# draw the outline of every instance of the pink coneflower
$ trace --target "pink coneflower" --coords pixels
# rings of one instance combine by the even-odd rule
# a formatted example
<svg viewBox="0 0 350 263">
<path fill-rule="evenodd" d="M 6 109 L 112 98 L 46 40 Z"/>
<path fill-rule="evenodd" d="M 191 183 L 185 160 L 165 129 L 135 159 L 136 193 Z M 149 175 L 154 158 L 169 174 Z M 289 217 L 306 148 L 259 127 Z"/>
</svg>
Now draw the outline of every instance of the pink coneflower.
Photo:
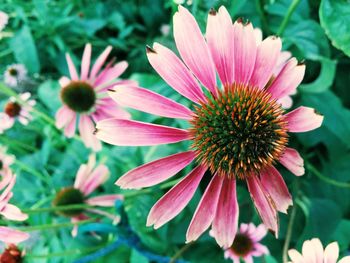
<svg viewBox="0 0 350 263">
<path fill-rule="evenodd" d="M 27 215 L 21 212 L 19 208 L 13 205 L 8 203 L 13 196 L 12 189 L 14 187 L 16 180 L 16 175 L 13 174 L 9 168 L 7 171 L 2 173 L 0 185 L 0 192 L 1 190 L 0 199 L 0 215 L 10 220 L 23 221 L 29 217 Z M 7 243 L 18 243 L 28 239 L 29 235 L 26 233 L 3 226 L 0 226 L 0 241 Z"/>
<path fill-rule="evenodd" d="M 66 77 L 62 77 L 59 81 L 61 86 L 61 99 L 64 105 L 59 109 L 56 115 L 56 125 L 59 129 L 64 128 L 64 134 L 68 137 L 72 137 L 75 133 L 77 119 L 79 115 L 79 131 L 82 139 L 86 146 L 96 151 L 101 150 L 101 142 L 93 136 L 94 126 L 94 122 L 113 117 L 118 118 L 129 118 L 129 114 L 123 110 L 111 99 L 106 95 L 106 90 L 113 85 L 118 84 L 134 84 L 134 82 L 126 80 L 121 81 L 116 79 L 127 69 L 127 62 L 123 61 L 113 65 L 113 61 L 106 65 L 104 69 L 101 69 L 113 47 L 107 47 L 101 55 L 97 59 L 90 72 L 91 52 L 91 44 L 86 44 L 81 63 L 81 72 L 79 76 L 70 56 L 66 53 L 66 58 L 70 74 L 70 78 Z"/>
<path fill-rule="evenodd" d="M 16 87 L 27 78 L 27 71 L 26 67 L 22 64 L 13 64 L 9 66 L 8 66 L 5 72 L 4 73 L 4 83 L 10 87 Z"/>
<path fill-rule="evenodd" d="M 9 169 L 11 164 L 13 164 L 14 160 L 15 160 L 15 156 L 11 155 L 9 155 L 5 152 L 7 152 L 7 148 L 2 146 L 0 146 L 0 173 L 3 174 Z"/>
<path fill-rule="evenodd" d="M 233 263 L 240 263 L 240 257 L 247 263 L 253 263 L 253 257 L 259 257 L 269 254 L 267 247 L 259 243 L 264 237 L 267 233 L 267 230 L 263 224 L 260 224 L 257 228 L 253 223 L 247 224 L 241 223 L 239 231 L 236 235 L 232 245 L 226 249 L 224 255 L 226 259 L 231 259 Z M 213 231 L 210 231 L 211 236 Z"/>
<path fill-rule="evenodd" d="M 2 11 L 0 11 L 0 31 L 2 31 L 4 29 L 8 22 L 9 17 L 8 14 Z"/>
<path fill-rule="evenodd" d="M 96 134 L 99 139 L 115 145 L 128 146 L 144 146 L 174 143 L 189 140 L 192 146 L 188 151 L 175 154 L 149 163 L 130 171 L 118 180 L 117 184 L 123 188 L 141 188 L 155 185 L 171 177 L 195 160 L 197 165 L 185 178 L 176 185 L 153 206 L 147 220 L 147 225 L 159 228 L 180 213 L 191 199 L 206 171 L 211 180 L 195 212 L 187 232 L 187 242 L 196 240 L 211 224 L 214 236 L 220 246 L 231 247 L 237 231 L 239 210 L 236 194 L 236 180 L 245 180 L 254 203 L 266 227 L 278 234 L 278 211 L 286 213 L 287 209 L 292 203 L 292 198 L 282 177 L 274 166 L 278 161 L 297 176 L 304 174 L 303 160 L 295 149 L 288 148 L 288 132 L 303 132 L 313 130 L 321 125 L 323 118 L 311 108 L 300 107 L 286 115 L 277 100 L 297 88 L 303 77 L 305 66 L 298 64 L 295 58 L 290 59 L 276 77 L 271 79 L 281 51 L 281 40 L 276 37 L 268 37 L 257 47 L 253 28 L 250 23 L 245 24 L 238 20 L 233 24 L 226 8 L 220 7 L 219 12 L 211 11 L 209 15 L 205 40 L 194 18 L 187 9 L 180 6 L 178 11 L 174 16 L 174 33 L 175 41 L 183 62 L 169 49 L 157 43 L 147 49 L 147 56 L 152 66 L 168 84 L 181 94 L 193 102 L 192 110 L 183 105 L 143 88 L 133 87 L 117 87 L 115 91 L 110 91 L 111 97 L 122 105 L 160 116 L 188 120 L 190 125 L 189 129 L 182 129 L 128 120 L 110 119 L 97 123 Z M 217 85 L 216 70 L 221 81 L 221 85 Z M 202 90 L 197 79 L 202 83 L 206 90 Z"/>
<path fill-rule="evenodd" d="M 310 240 L 306 240 L 303 244 L 302 253 L 300 253 L 294 249 L 288 250 L 288 254 L 291 260 L 290 263 L 336 263 L 338 259 L 339 255 L 339 247 L 337 242 L 330 243 L 324 250 L 322 244 L 318 238 L 314 238 Z M 350 263 L 350 255 L 341 259 L 338 263 Z"/>
<path fill-rule="evenodd" d="M 109 175 L 109 170 L 106 166 L 101 164 L 96 166 L 95 155 L 91 155 L 87 164 L 82 164 L 78 171 L 75 179 L 74 186 L 66 187 L 62 189 L 57 193 L 53 203 L 56 206 L 87 204 L 94 206 L 107 207 L 114 206 L 116 200 L 122 200 L 124 196 L 116 194 L 105 195 L 93 197 L 88 197 L 93 191 L 107 180 Z M 71 210 L 58 211 L 59 214 L 72 218 L 72 223 L 90 218 L 84 212 L 90 212 L 109 216 L 109 214 L 99 210 L 93 209 L 73 209 Z M 77 228 L 75 227 L 72 233 L 74 237 L 77 233 Z"/>
<path fill-rule="evenodd" d="M 31 111 L 33 106 L 36 104 L 35 100 L 31 100 L 30 97 L 31 97 L 30 93 L 26 92 L 19 95 L 20 101 L 13 97 L 12 96 L 6 104 L 5 103 L 4 112 L 0 114 L 0 133 L 4 132 L 3 131 L 12 127 L 17 119 L 21 124 L 26 125 L 27 125 L 32 118 L 30 111 Z"/>
</svg>

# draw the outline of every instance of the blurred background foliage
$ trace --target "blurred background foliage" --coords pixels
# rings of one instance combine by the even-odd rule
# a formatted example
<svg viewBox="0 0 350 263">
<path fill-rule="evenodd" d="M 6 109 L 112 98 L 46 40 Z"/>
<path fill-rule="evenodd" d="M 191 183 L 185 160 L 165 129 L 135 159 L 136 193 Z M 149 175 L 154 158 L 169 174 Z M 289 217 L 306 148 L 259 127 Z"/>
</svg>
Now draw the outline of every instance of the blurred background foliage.
<svg viewBox="0 0 350 263">
<path fill-rule="evenodd" d="M 265 35 L 280 35 L 283 40 L 283 47 L 307 65 L 305 79 L 293 97 L 294 107 L 302 104 L 315 108 L 325 116 L 323 126 L 315 131 L 291 136 L 291 144 L 301 152 L 305 160 L 306 174 L 300 178 L 296 178 L 279 166 L 294 197 L 294 205 L 287 215 L 280 215 L 281 233 L 277 241 L 270 233 L 262 242 L 269 247 L 271 255 L 255 262 L 282 262 L 282 254 L 285 246 L 300 248 L 304 240 L 318 236 L 324 244 L 338 240 L 342 254 L 348 254 L 350 246 L 350 61 L 350 2 L 345 0 L 190 0 L 186 1 L 156 0 L 97 1 L 69 0 L 54 1 L 34 0 L 6 0 L 0 2 L 0 9 L 11 16 L 0 41 L 0 71 L 4 72 L 8 64 L 23 63 L 28 69 L 32 82 L 23 85 L 21 89 L 31 91 L 38 101 L 37 109 L 45 114 L 46 118 L 40 115 L 27 127 L 17 125 L 0 138 L 0 143 L 8 146 L 10 152 L 16 155 L 18 160 L 14 166 L 19 176 L 14 199 L 21 208 L 49 207 L 53 196 L 60 188 L 72 184 L 76 172 L 80 164 L 86 162 L 89 152 L 79 140 L 68 140 L 56 130 L 50 121 L 60 105 L 58 78 L 68 74 L 64 53 L 69 52 L 78 65 L 86 42 L 92 43 L 94 57 L 108 45 L 113 46 L 112 57 L 128 61 L 129 67 L 123 77 L 138 80 L 141 86 L 178 100 L 183 100 L 158 77 L 148 63 L 145 53 L 145 45 L 157 41 L 175 50 L 171 29 L 172 17 L 179 2 L 191 10 L 204 32 L 208 10 L 225 4 L 233 19 L 243 17 L 262 29 Z M 169 186 L 163 185 L 136 192 L 127 191 L 123 208 L 111 209 L 111 213 L 120 213 L 124 222 L 139 239 L 141 247 L 159 255 L 171 257 L 178 255 L 191 262 L 225 262 L 222 251 L 207 234 L 190 246 L 184 246 L 186 229 L 201 195 L 198 191 L 190 204 L 180 215 L 157 231 L 145 226 L 146 218 L 150 208 Z M 32 239 L 25 243 L 28 262 L 69 262 L 107 246 L 120 234 L 103 220 L 98 224 L 87 225 L 81 228 L 81 234 L 74 240 L 66 228 L 56 228 L 32 232 Z M 185 149 L 184 143 L 169 146 L 136 148 L 105 146 L 102 152 L 98 154 L 99 159 L 104 159 L 111 170 L 111 179 L 98 191 L 110 193 L 123 192 L 114 185 L 114 181 L 128 170 L 148 161 Z M 92 262 L 150 262 L 143 252 L 134 246 L 122 245 L 107 255 L 97 258 Z M 243 182 L 238 191 L 241 214 L 240 221 L 260 223 Z M 28 226 L 60 223 L 68 221 L 51 213 L 33 213 L 27 222 Z M 155 123 L 170 124 L 171 120 L 154 117 L 131 110 L 135 119 L 151 121 Z M 100 240 L 84 233 L 95 231 L 101 234 Z M 175 121 L 172 125 L 182 127 L 184 123 Z M 2 104 L 8 98 L 1 93 Z M 286 237 L 288 228 L 292 230 L 290 236 Z M 201 190 L 205 189 L 206 182 L 202 182 Z M 182 171 L 178 177 L 183 176 L 186 171 Z"/>
</svg>

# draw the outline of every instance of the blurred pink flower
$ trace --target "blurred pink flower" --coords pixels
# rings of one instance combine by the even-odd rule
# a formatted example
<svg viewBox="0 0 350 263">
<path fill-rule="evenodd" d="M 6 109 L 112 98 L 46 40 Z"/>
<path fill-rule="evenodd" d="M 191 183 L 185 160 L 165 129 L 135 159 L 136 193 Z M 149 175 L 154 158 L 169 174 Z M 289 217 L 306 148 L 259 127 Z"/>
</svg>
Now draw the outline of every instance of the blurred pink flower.
<svg viewBox="0 0 350 263">
<path fill-rule="evenodd" d="M 16 87 L 27 78 L 27 70 L 23 64 L 13 64 L 9 66 L 8 66 L 5 72 L 4 73 L 4 83 L 10 87 Z"/>
<path fill-rule="evenodd" d="M 7 148 L 2 146 L 0 146 L 0 172 L 1 174 L 5 174 L 8 169 L 9 169 L 11 164 L 15 161 L 15 156 L 6 154 Z"/>
<path fill-rule="evenodd" d="M 264 237 L 267 233 L 267 230 L 263 224 L 260 224 L 257 228 L 253 223 L 247 224 L 242 223 L 240 226 L 239 232 L 237 233 L 233 243 L 229 248 L 225 249 L 224 257 L 228 259 L 231 259 L 233 263 L 240 263 L 240 257 L 247 263 L 253 263 L 253 257 L 259 257 L 269 254 L 268 248 L 260 243 L 260 242 Z M 211 236 L 213 231 L 210 231 Z"/>
<path fill-rule="evenodd" d="M 21 100 L 22 101 L 18 101 L 16 98 L 12 97 L 10 99 L 7 103 L 4 108 L 4 112 L 0 112 L 0 134 L 4 132 L 3 131 L 12 127 L 17 119 L 21 124 L 26 125 L 27 125 L 32 118 L 30 112 L 35 104 L 36 104 L 35 100 L 30 100 L 31 94 L 28 92 L 24 93 L 18 95 Z M 24 103 L 20 102 L 23 101 Z"/>
<path fill-rule="evenodd" d="M 55 206 L 82 204 L 88 204 L 92 206 L 109 207 L 114 206 L 116 200 L 123 200 L 123 196 L 118 194 L 112 194 L 93 197 L 88 197 L 93 191 L 107 180 L 109 175 L 109 169 L 104 165 L 96 165 L 95 155 L 90 155 L 88 163 L 81 165 L 77 173 L 73 187 L 67 187 L 60 190 L 57 194 L 53 202 Z M 99 214 L 110 217 L 113 219 L 117 219 L 116 217 L 102 211 L 94 209 L 75 209 L 73 210 L 68 210 L 60 212 L 59 213 L 65 216 L 72 218 L 72 222 L 76 222 L 90 218 L 83 212 L 90 212 Z M 77 227 L 74 227 L 71 235 L 76 236 L 77 232 Z"/>
<path fill-rule="evenodd" d="M 15 185 L 16 179 L 16 175 L 13 174 L 10 169 L 7 169 L 6 172 L 2 172 L 2 179 L 0 183 L 0 192 L 1 190 L 0 199 L 0 215 L 10 220 L 21 221 L 27 220 L 28 216 L 20 211 L 20 209 L 14 205 L 8 203 L 13 196 L 12 189 Z M 8 243 L 16 243 L 21 242 L 27 239 L 30 236 L 26 233 L 3 226 L 0 226 L 0 241 Z"/>
<path fill-rule="evenodd" d="M 94 123 L 101 120 L 114 117 L 117 118 L 127 119 L 131 116 L 116 104 L 112 99 L 107 96 L 106 91 L 112 86 L 116 84 L 131 84 L 135 85 L 135 82 L 127 80 L 118 80 L 117 78 L 124 72 L 128 65 L 127 62 L 123 61 L 113 65 L 113 60 L 102 69 L 102 67 L 112 49 L 109 45 L 97 59 L 90 71 L 91 55 L 91 44 L 86 44 L 82 59 L 80 77 L 79 76 L 71 58 L 69 54 L 65 54 L 70 74 L 70 78 L 66 77 L 62 77 L 59 81 L 61 86 L 61 98 L 63 105 L 56 114 L 56 126 L 60 129 L 64 128 L 64 134 L 68 137 L 74 136 L 76 128 L 76 123 L 79 115 L 79 131 L 82 139 L 86 146 L 96 151 L 101 150 L 101 142 L 93 135 L 94 129 Z"/>
<path fill-rule="evenodd" d="M 187 242 L 195 240 L 212 225 L 213 234 L 220 246 L 231 247 L 237 231 L 239 210 L 236 193 L 236 179 L 244 179 L 256 207 L 266 227 L 278 234 L 278 211 L 286 213 L 288 208 L 292 203 L 292 198 L 282 177 L 274 166 L 278 161 L 297 176 L 304 175 L 303 159 L 296 150 L 288 147 L 288 132 L 304 132 L 319 128 L 324 118 L 311 108 L 301 107 L 286 114 L 277 101 L 297 88 L 304 76 L 305 66 L 298 64 L 295 58 L 289 59 L 278 75 L 272 77 L 281 52 L 281 40 L 277 37 L 268 37 L 257 46 L 253 27 L 251 23 L 244 24 L 240 19 L 233 24 L 230 16 L 225 8 L 221 7 L 218 12 L 211 11 L 208 17 L 206 40 L 203 36 L 194 18 L 187 9 L 180 6 L 173 19 L 175 43 L 183 62 L 169 49 L 157 43 L 147 49 L 147 55 L 150 63 L 163 79 L 179 93 L 193 102 L 193 111 L 181 104 L 143 88 L 116 86 L 116 90 L 109 92 L 110 96 L 121 105 L 164 117 L 189 120 L 190 129 L 182 129 L 130 120 L 110 119 L 98 122 L 96 128 L 96 136 L 107 143 L 123 146 L 146 146 L 166 144 L 189 140 L 192 144 L 189 151 L 178 153 L 143 165 L 128 172 L 115 183 L 121 187 L 132 189 L 152 186 L 169 179 L 195 160 L 197 165 L 193 170 L 159 200 L 152 208 L 147 220 L 147 225 L 159 228 L 180 213 L 190 201 L 205 173 L 210 176 L 211 180 L 195 212 L 187 232 Z M 223 86 L 217 86 L 216 71 Z M 202 91 L 197 78 L 207 90 Z"/>
<path fill-rule="evenodd" d="M 318 238 L 312 238 L 314 239 L 304 241 L 302 249 L 302 253 L 300 253 L 294 249 L 288 250 L 288 254 L 291 260 L 290 263 L 336 263 L 338 259 L 339 255 L 339 247 L 337 242 L 330 243 L 324 250 L 322 244 Z M 341 259 L 338 263 L 350 263 L 350 255 Z"/>
<path fill-rule="evenodd" d="M 2 11 L 0 11 L 0 31 L 2 31 L 4 29 L 8 22 L 9 18 L 8 14 Z"/>
</svg>

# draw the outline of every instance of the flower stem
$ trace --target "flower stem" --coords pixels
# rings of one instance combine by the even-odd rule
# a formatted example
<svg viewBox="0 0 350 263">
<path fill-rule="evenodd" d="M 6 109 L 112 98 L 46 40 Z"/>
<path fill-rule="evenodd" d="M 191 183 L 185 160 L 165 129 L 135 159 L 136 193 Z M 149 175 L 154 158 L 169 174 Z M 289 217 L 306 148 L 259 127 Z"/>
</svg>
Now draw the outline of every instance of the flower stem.
<svg viewBox="0 0 350 263">
<path fill-rule="evenodd" d="M 289 7 L 287 11 L 287 13 L 282 22 L 277 32 L 278 37 L 279 36 L 282 36 L 289 22 L 291 16 L 300 2 L 300 0 L 293 0 L 293 1 Z"/>
<path fill-rule="evenodd" d="M 54 206 L 41 208 L 25 209 L 21 209 L 22 212 L 30 214 L 37 213 L 49 212 L 64 211 L 82 209 L 87 209 L 95 207 L 88 204 L 72 204 L 74 205 Z"/>
<path fill-rule="evenodd" d="M 261 19 L 262 27 L 263 30 L 269 35 L 270 35 L 270 31 L 266 17 L 264 9 L 264 1 L 262 0 L 255 0 L 256 8 L 258 12 Z"/>
<path fill-rule="evenodd" d="M 288 251 L 291 238 L 292 235 L 294 222 L 296 214 L 297 206 L 295 203 L 292 208 L 290 219 L 288 225 L 286 236 L 283 248 L 283 263 L 287 263 L 288 261 Z"/>
<path fill-rule="evenodd" d="M 188 243 L 185 245 L 179 250 L 177 252 L 171 259 L 169 262 L 170 263 L 174 263 L 178 260 L 177 259 L 181 257 L 183 253 L 185 253 L 194 243 L 195 242 L 192 242 Z"/>
<path fill-rule="evenodd" d="M 17 159 L 15 161 L 15 165 L 22 169 L 23 170 L 35 176 L 41 180 L 42 181 L 46 183 L 47 185 L 52 186 L 50 179 L 33 169 L 26 164 L 22 162 Z"/>
<path fill-rule="evenodd" d="M 56 229 L 68 227 L 71 227 L 85 224 L 95 222 L 97 218 L 91 218 L 89 219 L 80 221 L 72 223 L 72 222 L 59 223 L 53 224 L 46 224 L 33 226 L 29 226 L 21 227 L 17 228 L 17 229 L 25 232 L 38 231 L 50 229 Z"/>
</svg>

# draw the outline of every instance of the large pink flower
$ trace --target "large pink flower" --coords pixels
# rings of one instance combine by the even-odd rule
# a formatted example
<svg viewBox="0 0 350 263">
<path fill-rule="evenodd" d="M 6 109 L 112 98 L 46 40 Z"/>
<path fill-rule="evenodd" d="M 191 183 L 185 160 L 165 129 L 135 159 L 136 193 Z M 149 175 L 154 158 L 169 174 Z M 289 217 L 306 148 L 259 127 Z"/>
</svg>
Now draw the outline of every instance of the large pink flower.
<svg viewBox="0 0 350 263">
<path fill-rule="evenodd" d="M 337 242 L 330 243 L 324 250 L 322 244 L 318 238 L 314 238 L 310 240 L 306 240 L 303 244 L 302 253 L 300 253 L 294 249 L 288 250 L 288 254 L 291 260 L 290 263 L 337 263 L 339 255 L 339 247 Z M 350 255 L 341 259 L 338 263 L 350 263 Z"/>
<path fill-rule="evenodd" d="M 101 142 L 93 136 L 94 126 L 94 122 L 113 117 L 118 118 L 129 118 L 129 114 L 123 110 L 112 100 L 106 95 L 106 90 L 113 85 L 120 84 L 135 84 L 134 82 L 126 80 L 118 80 L 117 78 L 124 72 L 128 65 L 127 62 L 123 61 L 113 65 L 113 60 L 102 69 L 112 48 L 109 45 L 97 59 L 90 71 L 91 55 L 91 45 L 87 43 L 82 57 L 80 77 L 75 67 L 69 54 L 65 54 L 70 74 L 70 78 L 66 77 L 62 77 L 59 81 L 61 86 L 61 98 L 63 105 L 56 114 L 56 125 L 59 129 L 64 128 L 64 134 L 68 137 L 74 136 L 76 128 L 76 124 L 79 116 L 79 131 L 82 139 L 86 146 L 96 151 L 101 150 Z"/>
<path fill-rule="evenodd" d="M 109 175 L 109 170 L 106 166 L 101 164 L 96 166 L 95 155 L 90 155 L 88 163 L 80 166 L 75 179 L 74 186 L 70 187 L 66 187 L 62 189 L 57 193 L 53 203 L 56 206 L 84 204 L 88 204 L 93 206 L 108 207 L 114 206 L 116 200 L 123 200 L 123 195 L 114 194 L 104 195 L 92 197 L 88 197 L 93 191 L 107 180 Z M 109 216 L 109 214 L 99 210 L 93 209 L 74 209 L 61 211 L 59 213 L 65 216 L 72 218 L 72 222 L 76 222 L 90 218 L 84 212 L 90 212 Z M 77 227 L 74 228 L 72 233 L 74 237 L 77 233 Z"/>
<path fill-rule="evenodd" d="M 16 176 L 12 173 L 10 169 L 5 170 L 7 171 L 1 173 L 0 191 L 2 191 L 0 195 L 0 215 L 10 220 L 23 221 L 29 217 L 27 215 L 21 212 L 19 208 L 13 205 L 8 203 L 13 196 L 12 189 L 14 187 L 16 180 Z M 30 236 L 26 233 L 3 226 L 0 226 L 0 240 L 7 243 L 16 243 L 21 242 L 27 239 Z"/>
<path fill-rule="evenodd" d="M 264 237 L 267 233 L 267 230 L 263 224 L 260 224 L 257 228 L 253 223 L 246 224 L 242 223 L 240 226 L 239 232 L 237 233 L 233 243 L 230 247 L 226 249 L 224 254 L 225 258 L 231 259 L 233 263 L 240 263 L 240 257 L 247 263 L 253 263 L 253 257 L 260 257 L 263 255 L 269 254 L 268 248 L 260 243 L 260 242 Z"/>
<path fill-rule="evenodd" d="M 148 217 L 147 224 L 158 228 L 179 214 L 191 199 L 206 171 L 211 171 L 205 176 L 211 176 L 211 180 L 195 212 L 187 232 L 187 242 L 195 240 L 211 225 L 218 244 L 224 247 L 230 247 L 237 233 L 239 209 L 236 194 L 236 179 L 245 180 L 254 203 L 266 227 L 278 234 L 278 211 L 286 213 L 288 206 L 292 204 L 292 198 L 282 177 L 274 166 L 278 161 L 297 176 L 304 175 L 303 159 L 296 150 L 288 147 L 288 132 L 303 132 L 315 129 L 321 125 L 323 118 L 311 108 L 301 107 L 286 114 L 277 100 L 294 91 L 303 79 L 305 66 L 298 64 L 295 58 L 290 59 L 283 67 L 277 76 L 272 76 L 281 53 L 281 40 L 276 37 L 268 37 L 257 46 L 253 26 L 237 21 L 233 24 L 227 11 L 223 6 L 218 11 L 209 13 L 205 40 L 194 18 L 187 9 L 180 6 L 178 11 L 174 16 L 174 37 L 182 61 L 169 49 L 157 43 L 151 48 L 147 47 L 147 56 L 152 66 L 168 84 L 185 97 L 193 102 L 193 110 L 144 88 L 118 86 L 114 92 L 110 91 L 112 98 L 122 105 L 160 116 L 188 120 L 190 125 L 189 129 L 182 129 L 130 120 L 108 119 L 97 123 L 96 134 L 99 139 L 115 145 L 132 146 L 143 146 L 173 143 L 189 140 L 192 145 L 189 151 L 175 154 L 143 165 L 127 173 L 116 182 L 123 188 L 140 188 L 155 185 L 170 178 L 195 160 L 197 165 L 185 178 L 176 185 L 153 206 Z M 222 83 L 217 84 L 216 71 Z M 203 84 L 205 91 L 200 86 L 198 80 Z"/>
</svg>

